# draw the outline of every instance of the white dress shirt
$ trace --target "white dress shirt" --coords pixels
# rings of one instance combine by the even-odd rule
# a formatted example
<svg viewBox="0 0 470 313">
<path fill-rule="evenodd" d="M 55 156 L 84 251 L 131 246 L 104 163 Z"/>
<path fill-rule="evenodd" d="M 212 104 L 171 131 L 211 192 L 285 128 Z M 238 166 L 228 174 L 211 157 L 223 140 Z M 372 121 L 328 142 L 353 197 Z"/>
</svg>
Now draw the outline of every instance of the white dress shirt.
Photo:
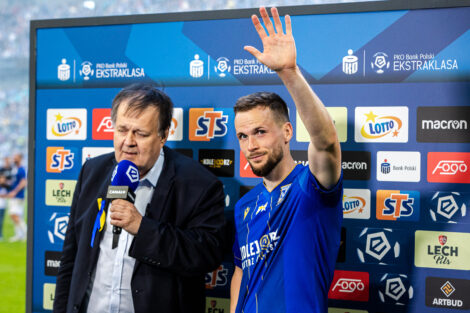
<svg viewBox="0 0 470 313">
<path fill-rule="evenodd" d="M 100 252 L 94 275 L 91 292 L 87 309 L 87 313 L 101 313 L 105 312 L 114 313 L 134 313 L 134 308 L 131 289 L 131 279 L 135 263 L 135 259 L 129 256 L 129 249 L 134 237 L 123 229 L 120 235 L 117 248 L 112 249 L 112 238 L 113 240 L 112 226 L 110 223 L 110 212 L 109 209 L 106 218 L 106 226 L 104 236 L 100 243 Z M 146 176 L 140 179 L 136 192 L 135 206 L 142 216 L 145 215 L 147 206 L 150 202 L 157 182 L 162 170 L 164 161 L 163 149 L 161 149 L 160 155 L 154 165 L 146 175 Z"/>
</svg>

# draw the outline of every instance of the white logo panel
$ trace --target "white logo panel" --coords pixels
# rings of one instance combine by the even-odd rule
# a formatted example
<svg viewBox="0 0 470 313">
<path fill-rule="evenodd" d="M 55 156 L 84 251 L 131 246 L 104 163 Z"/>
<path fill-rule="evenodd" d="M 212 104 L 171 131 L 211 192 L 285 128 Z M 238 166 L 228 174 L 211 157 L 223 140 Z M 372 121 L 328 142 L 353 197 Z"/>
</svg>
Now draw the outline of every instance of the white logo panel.
<svg viewBox="0 0 470 313">
<path fill-rule="evenodd" d="M 87 137 L 87 109 L 47 109 L 47 140 L 85 140 Z"/>
<path fill-rule="evenodd" d="M 420 152 L 396 151 L 377 151 L 377 180 L 380 181 L 414 182 L 420 182 L 420 177 L 421 162 Z"/>
<path fill-rule="evenodd" d="M 356 107 L 355 112 L 355 142 L 380 142 L 401 143 L 408 142 L 409 123 L 408 120 L 408 107 L 402 106 L 395 107 Z"/>
<path fill-rule="evenodd" d="M 183 138 L 183 108 L 174 108 L 173 110 L 173 114 L 171 124 L 169 131 L 168 141 L 181 141 Z"/>
<path fill-rule="evenodd" d="M 369 189 L 349 189 L 345 188 L 343 192 L 343 199 L 342 203 L 343 207 L 343 217 L 347 219 L 370 219 L 370 209 L 371 193 Z"/>
<path fill-rule="evenodd" d="M 82 164 L 83 164 L 89 159 L 114 151 L 114 148 L 112 147 L 83 147 L 82 152 Z"/>
</svg>

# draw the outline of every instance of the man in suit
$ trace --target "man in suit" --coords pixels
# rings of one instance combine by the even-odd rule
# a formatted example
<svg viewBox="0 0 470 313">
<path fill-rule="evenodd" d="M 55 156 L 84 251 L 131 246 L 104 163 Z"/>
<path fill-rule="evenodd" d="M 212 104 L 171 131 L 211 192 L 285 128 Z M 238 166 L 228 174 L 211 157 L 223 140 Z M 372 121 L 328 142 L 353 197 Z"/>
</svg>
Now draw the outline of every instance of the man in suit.
<svg viewBox="0 0 470 313">
<path fill-rule="evenodd" d="M 173 105 L 169 97 L 159 90 L 149 85 L 136 84 L 122 89 L 113 101 L 111 115 L 114 125 L 114 144 L 115 152 L 89 160 L 83 165 L 74 194 L 57 282 L 54 306 L 54 312 L 150 312 L 187 313 L 205 312 L 204 274 L 215 269 L 221 263 L 223 250 L 224 206 L 224 194 L 221 182 L 198 163 L 164 146 L 171 123 Z M 134 204 L 124 200 L 114 200 L 105 216 L 106 220 L 103 230 L 97 232 L 92 245 L 93 226 L 99 211 L 98 198 L 104 198 L 115 165 L 122 160 L 130 160 L 139 168 L 140 179 Z M 112 249 L 112 226 L 122 227 L 117 247 Z"/>
</svg>

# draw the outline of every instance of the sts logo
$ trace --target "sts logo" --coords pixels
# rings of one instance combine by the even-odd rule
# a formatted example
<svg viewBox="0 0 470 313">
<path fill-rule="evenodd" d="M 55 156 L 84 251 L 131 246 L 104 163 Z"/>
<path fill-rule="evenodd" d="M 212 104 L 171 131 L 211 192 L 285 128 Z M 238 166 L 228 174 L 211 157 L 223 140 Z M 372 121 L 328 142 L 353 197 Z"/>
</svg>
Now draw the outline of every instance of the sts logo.
<svg viewBox="0 0 470 313">
<path fill-rule="evenodd" d="M 228 128 L 227 125 L 229 116 L 228 111 L 222 110 L 218 110 L 216 111 L 212 108 L 193 108 L 189 110 L 189 141 L 209 141 L 217 137 L 224 137 L 227 133 Z"/>
<path fill-rule="evenodd" d="M 223 287 L 227 285 L 228 281 L 228 269 L 222 264 L 214 271 L 206 274 L 205 277 L 205 283 L 206 289 L 213 289 L 217 287 Z"/>
<path fill-rule="evenodd" d="M 386 190 L 378 190 L 377 193 L 376 211 L 378 220 L 392 220 L 419 221 L 420 196 L 419 192 L 415 191 Z"/>
<path fill-rule="evenodd" d="M 62 171 L 72 169 L 74 165 L 74 158 L 76 153 L 71 149 L 66 149 L 63 147 L 48 147 L 46 153 L 46 171 L 50 173 L 61 173 Z"/>
</svg>

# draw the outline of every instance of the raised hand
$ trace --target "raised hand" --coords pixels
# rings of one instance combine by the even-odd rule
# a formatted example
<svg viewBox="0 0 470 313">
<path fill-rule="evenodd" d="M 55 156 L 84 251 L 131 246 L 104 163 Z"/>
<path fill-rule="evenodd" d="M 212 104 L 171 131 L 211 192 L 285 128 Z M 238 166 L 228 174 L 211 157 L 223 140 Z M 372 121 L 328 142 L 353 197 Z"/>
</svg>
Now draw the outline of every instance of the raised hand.
<svg viewBox="0 0 470 313">
<path fill-rule="evenodd" d="M 284 34 L 280 17 L 276 8 L 271 8 L 271 12 L 274 22 L 274 26 L 272 23 L 265 7 L 260 7 L 260 14 L 268 32 L 267 34 L 256 14 L 252 16 L 252 22 L 262 41 L 263 45 L 263 52 L 261 52 L 252 46 L 246 46 L 243 48 L 254 56 L 262 63 L 269 67 L 271 70 L 279 72 L 288 69 L 296 69 L 296 51 L 295 42 L 292 33 L 291 20 L 289 15 L 285 15 L 285 23 L 286 31 Z"/>
</svg>

